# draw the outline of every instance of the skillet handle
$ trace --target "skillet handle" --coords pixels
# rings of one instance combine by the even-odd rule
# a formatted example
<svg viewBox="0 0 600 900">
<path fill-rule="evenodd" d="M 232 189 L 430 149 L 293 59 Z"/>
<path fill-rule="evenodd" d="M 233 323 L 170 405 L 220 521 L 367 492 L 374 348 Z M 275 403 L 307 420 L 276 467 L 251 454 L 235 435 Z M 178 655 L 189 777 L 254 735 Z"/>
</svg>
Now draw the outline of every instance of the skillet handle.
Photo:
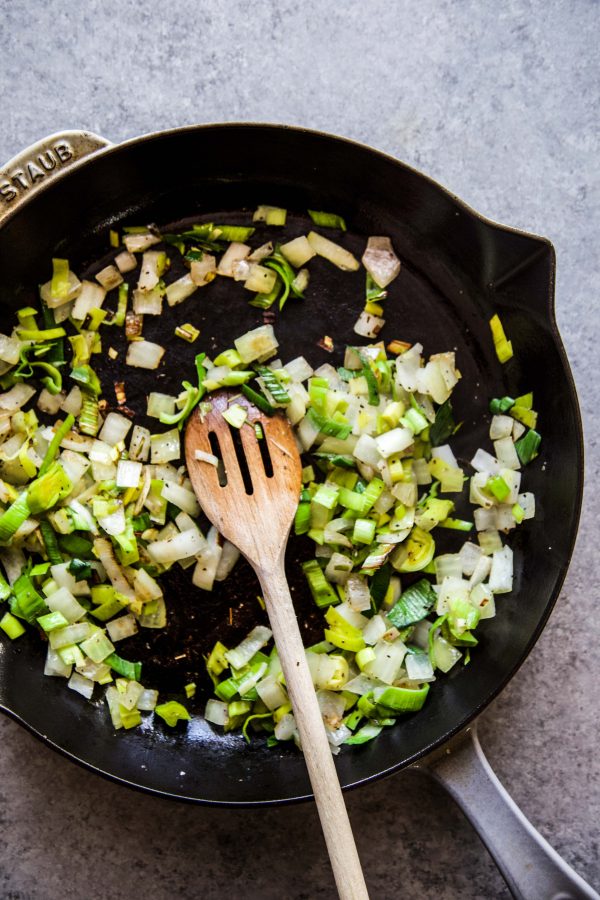
<svg viewBox="0 0 600 900">
<path fill-rule="evenodd" d="M 600 896 L 566 863 L 528 821 L 496 776 L 483 753 L 477 734 L 476 727 L 472 725 L 462 742 L 424 766 L 425 771 L 441 784 L 458 804 L 472 824 L 495 861 L 513 896 L 519 900 L 600 900 Z"/>
<path fill-rule="evenodd" d="M 0 169 L 0 227 L 12 214 L 26 198 L 36 193 L 69 166 L 87 156 L 111 145 L 110 141 L 90 132 L 73 130 L 55 133 L 33 144 L 14 157 Z"/>
</svg>

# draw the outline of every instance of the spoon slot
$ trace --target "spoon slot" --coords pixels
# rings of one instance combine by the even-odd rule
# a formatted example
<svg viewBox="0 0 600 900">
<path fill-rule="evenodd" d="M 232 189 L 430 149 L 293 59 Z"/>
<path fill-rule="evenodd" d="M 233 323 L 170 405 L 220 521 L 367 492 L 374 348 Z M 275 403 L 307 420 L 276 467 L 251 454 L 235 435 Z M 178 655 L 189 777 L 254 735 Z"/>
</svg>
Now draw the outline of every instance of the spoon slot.
<svg viewBox="0 0 600 900">
<path fill-rule="evenodd" d="M 228 483 L 226 467 L 222 456 L 221 449 L 216 432 L 210 431 L 208 435 L 211 451 L 218 459 L 217 474 L 220 487 L 225 487 Z"/>
</svg>

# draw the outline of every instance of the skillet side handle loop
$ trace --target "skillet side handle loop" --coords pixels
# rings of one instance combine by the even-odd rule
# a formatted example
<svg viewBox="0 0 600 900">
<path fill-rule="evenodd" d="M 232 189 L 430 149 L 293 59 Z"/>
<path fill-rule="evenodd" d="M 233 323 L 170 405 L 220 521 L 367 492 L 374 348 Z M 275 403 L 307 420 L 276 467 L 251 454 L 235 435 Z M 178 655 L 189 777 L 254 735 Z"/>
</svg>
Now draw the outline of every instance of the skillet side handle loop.
<svg viewBox="0 0 600 900">
<path fill-rule="evenodd" d="M 35 143 L 15 156 L 0 169 L 0 227 L 20 206 L 25 199 L 34 194 L 72 164 L 90 155 L 111 145 L 111 141 L 90 132 L 73 130 L 55 133 Z"/>
<path fill-rule="evenodd" d="M 493 771 L 484 754 L 478 739 L 476 727 L 472 726 L 464 740 L 450 751 L 424 766 L 424 770 L 446 789 L 468 818 L 495 861 L 513 896 L 519 900 L 578 900 L 582 898 L 600 900 L 600 896 L 568 865 L 530 823 L 509 795 Z"/>
</svg>

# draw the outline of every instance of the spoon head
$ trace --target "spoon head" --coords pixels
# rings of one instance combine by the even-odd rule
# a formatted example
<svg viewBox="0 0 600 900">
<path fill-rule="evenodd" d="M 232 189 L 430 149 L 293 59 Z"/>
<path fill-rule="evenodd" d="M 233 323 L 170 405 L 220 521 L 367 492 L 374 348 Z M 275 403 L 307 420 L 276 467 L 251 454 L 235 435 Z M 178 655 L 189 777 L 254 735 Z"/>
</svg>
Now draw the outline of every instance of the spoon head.
<svg viewBox="0 0 600 900">
<path fill-rule="evenodd" d="M 276 561 L 283 553 L 297 507 L 301 485 L 301 460 L 292 427 L 282 412 L 269 417 L 241 395 L 228 390 L 210 395 L 211 409 L 204 414 L 198 406 L 188 421 L 185 438 L 186 463 L 192 484 L 204 513 L 222 535 L 236 545 L 251 563 L 261 565 Z M 231 426 L 223 414 L 230 414 L 233 407 L 240 407 L 247 416 L 239 429 Z M 216 457 L 219 464 L 207 460 L 206 456 Z"/>
</svg>

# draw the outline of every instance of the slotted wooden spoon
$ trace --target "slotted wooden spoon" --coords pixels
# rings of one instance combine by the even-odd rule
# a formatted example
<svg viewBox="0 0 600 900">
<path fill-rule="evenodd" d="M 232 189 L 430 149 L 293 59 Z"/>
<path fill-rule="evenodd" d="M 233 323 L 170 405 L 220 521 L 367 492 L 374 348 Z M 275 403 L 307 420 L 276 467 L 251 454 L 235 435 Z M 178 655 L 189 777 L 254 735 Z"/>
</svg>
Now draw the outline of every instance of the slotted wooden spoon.
<svg viewBox="0 0 600 900">
<path fill-rule="evenodd" d="M 185 435 L 185 448 L 188 471 L 203 512 L 223 536 L 236 545 L 254 569 L 259 579 L 299 733 L 311 783 L 339 895 L 342 900 L 368 900 L 368 895 L 352 831 L 317 700 L 284 570 L 285 549 L 297 506 L 301 484 L 301 461 L 290 424 L 282 415 L 266 416 L 242 396 L 221 392 L 212 396 L 212 410 L 203 416 L 197 410 L 190 418 Z M 246 485 L 230 427 L 222 414 L 233 401 L 247 411 L 247 421 L 239 431 L 247 466 Z M 196 459 L 197 449 L 213 455 L 210 434 L 218 443 L 225 472 L 222 485 L 215 465 Z M 254 428 L 256 422 L 262 426 L 273 473 L 267 474 Z"/>
</svg>

